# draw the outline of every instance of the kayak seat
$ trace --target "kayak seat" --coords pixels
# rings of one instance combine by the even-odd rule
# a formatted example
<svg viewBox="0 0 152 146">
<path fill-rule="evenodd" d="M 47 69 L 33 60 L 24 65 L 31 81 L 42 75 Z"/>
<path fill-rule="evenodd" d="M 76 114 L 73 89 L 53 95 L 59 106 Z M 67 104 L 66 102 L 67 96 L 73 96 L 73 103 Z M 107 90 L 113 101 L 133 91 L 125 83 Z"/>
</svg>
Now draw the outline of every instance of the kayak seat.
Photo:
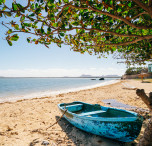
<svg viewBox="0 0 152 146">
<path fill-rule="evenodd" d="M 82 110 L 83 104 L 76 104 L 72 105 L 69 105 L 65 107 L 68 111 L 72 112 L 76 112 Z"/>
<path fill-rule="evenodd" d="M 79 116 L 85 116 L 97 114 L 101 113 L 105 113 L 107 111 L 99 110 L 97 111 L 95 111 L 83 113 L 79 114 Z"/>
</svg>

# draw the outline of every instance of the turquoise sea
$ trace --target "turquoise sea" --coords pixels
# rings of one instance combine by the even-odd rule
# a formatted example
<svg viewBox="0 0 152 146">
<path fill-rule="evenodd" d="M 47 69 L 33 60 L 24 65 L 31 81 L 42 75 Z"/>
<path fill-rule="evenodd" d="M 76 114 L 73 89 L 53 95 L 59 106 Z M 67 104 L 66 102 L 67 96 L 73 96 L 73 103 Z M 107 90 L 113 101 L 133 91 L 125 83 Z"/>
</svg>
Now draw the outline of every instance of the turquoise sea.
<svg viewBox="0 0 152 146">
<path fill-rule="evenodd" d="M 102 86 L 106 84 L 110 84 L 116 81 L 116 79 L 114 78 L 105 78 L 105 80 L 99 80 L 99 78 L 94 78 L 95 80 L 90 79 L 92 78 L 0 78 L 0 102 L 11 101 L 22 99 L 38 97 L 41 97 L 53 95 L 61 93 L 64 93 L 72 91 L 77 91 L 79 90 L 93 88 L 98 86 Z"/>
</svg>

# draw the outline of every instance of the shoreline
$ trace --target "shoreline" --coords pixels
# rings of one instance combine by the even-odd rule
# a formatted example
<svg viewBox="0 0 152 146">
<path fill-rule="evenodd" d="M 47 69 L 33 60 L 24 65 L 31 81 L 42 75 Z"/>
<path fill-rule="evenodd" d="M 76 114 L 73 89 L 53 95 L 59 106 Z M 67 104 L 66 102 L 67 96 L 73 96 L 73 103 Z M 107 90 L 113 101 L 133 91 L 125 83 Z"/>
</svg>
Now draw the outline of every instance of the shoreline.
<svg viewBox="0 0 152 146">
<path fill-rule="evenodd" d="M 90 85 L 79 87 L 71 88 L 67 89 L 63 89 L 54 91 L 45 91 L 33 93 L 30 93 L 26 95 L 16 96 L 12 97 L 14 96 L 5 97 L 0 98 L 0 103 L 11 102 L 15 102 L 19 100 L 30 99 L 37 98 L 48 97 L 52 96 L 56 96 L 60 94 L 63 94 L 71 92 L 77 92 L 83 90 L 91 89 L 107 85 L 114 84 L 121 81 L 120 79 L 115 79 L 113 80 L 108 81 L 110 80 L 108 80 L 101 83 L 93 84 L 95 85 Z"/>
<path fill-rule="evenodd" d="M 54 124 L 60 118 L 61 114 L 57 106 L 60 103 L 67 103 L 75 101 L 79 101 L 86 102 L 92 104 L 99 104 L 103 106 L 111 106 L 109 105 L 105 105 L 101 100 L 108 99 L 115 99 L 122 103 L 127 104 L 145 109 L 148 109 L 141 99 L 136 95 L 136 90 L 130 90 L 124 89 L 122 83 L 125 82 L 140 89 L 144 89 L 147 95 L 151 91 L 152 87 L 152 83 L 141 83 L 140 81 L 132 80 L 120 80 L 122 81 L 112 84 L 98 87 L 74 92 L 63 93 L 55 96 L 38 98 L 27 99 L 19 100 L 15 102 L 6 102 L 0 104 L 0 145 L 9 146 L 15 145 L 17 146 L 35 144 L 35 146 L 40 146 L 43 141 L 48 141 L 50 145 L 54 145 L 55 146 L 59 145 L 66 146 L 68 145 L 73 146 L 95 145 L 97 146 L 101 145 L 100 140 L 104 146 L 104 144 L 110 145 L 115 144 L 115 146 L 120 146 L 120 142 L 112 141 L 112 140 L 101 137 L 95 135 L 89 134 L 78 129 L 73 126 L 63 118 L 56 124 L 52 127 L 48 129 L 47 128 Z M 127 143 L 124 145 L 129 146 L 133 143 L 136 144 L 142 135 L 146 125 L 146 123 L 144 123 L 140 134 L 138 138 L 134 141 L 130 143 Z"/>
</svg>

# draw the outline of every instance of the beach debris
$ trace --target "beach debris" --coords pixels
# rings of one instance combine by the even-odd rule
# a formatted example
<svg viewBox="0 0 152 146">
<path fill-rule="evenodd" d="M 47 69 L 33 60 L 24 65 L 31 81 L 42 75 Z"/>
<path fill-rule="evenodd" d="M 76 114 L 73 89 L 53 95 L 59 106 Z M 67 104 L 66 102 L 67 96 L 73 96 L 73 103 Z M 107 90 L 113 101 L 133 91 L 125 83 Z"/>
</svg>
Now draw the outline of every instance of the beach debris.
<svg viewBox="0 0 152 146">
<path fill-rule="evenodd" d="M 47 130 L 52 127 L 59 122 L 62 117 L 63 117 L 67 110 L 67 108 L 63 113 L 62 115 L 55 123 L 45 129 Z"/>
<path fill-rule="evenodd" d="M 14 130 L 8 126 L 7 127 L 7 131 L 9 131 Z"/>
<path fill-rule="evenodd" d="M 6 134 L 4 132 L 0 132 L 1 137 L 2 136 Z"/>
<path fill-rule="evenodd" d="M 41 145 L 45 145 L 46 146 L 50 144 L 47 140 L 43 140 L 41 144 Z"/>
<path fill-rule="evenodd" d="M 33 146 L 37 144 L 35 143 L 39 143 L 39 141 L 37 137 L 36 139 L 35 139 L 31 142 L 30 142 L 29 146 Z"/>
</svg>

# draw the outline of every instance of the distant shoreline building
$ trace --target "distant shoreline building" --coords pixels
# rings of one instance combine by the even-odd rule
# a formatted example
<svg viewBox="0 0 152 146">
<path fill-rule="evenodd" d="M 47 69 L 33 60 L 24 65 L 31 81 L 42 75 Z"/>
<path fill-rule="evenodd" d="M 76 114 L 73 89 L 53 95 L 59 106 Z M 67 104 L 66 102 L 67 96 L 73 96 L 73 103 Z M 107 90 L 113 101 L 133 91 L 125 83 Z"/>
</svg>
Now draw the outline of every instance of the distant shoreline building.
<svg viewBox="0 0 152 146">
<path fill-rule="evenodd" d="M 148 72 L 151 73 L 152 73 L 152 64 L 148 64 Z"/>
</svg>

